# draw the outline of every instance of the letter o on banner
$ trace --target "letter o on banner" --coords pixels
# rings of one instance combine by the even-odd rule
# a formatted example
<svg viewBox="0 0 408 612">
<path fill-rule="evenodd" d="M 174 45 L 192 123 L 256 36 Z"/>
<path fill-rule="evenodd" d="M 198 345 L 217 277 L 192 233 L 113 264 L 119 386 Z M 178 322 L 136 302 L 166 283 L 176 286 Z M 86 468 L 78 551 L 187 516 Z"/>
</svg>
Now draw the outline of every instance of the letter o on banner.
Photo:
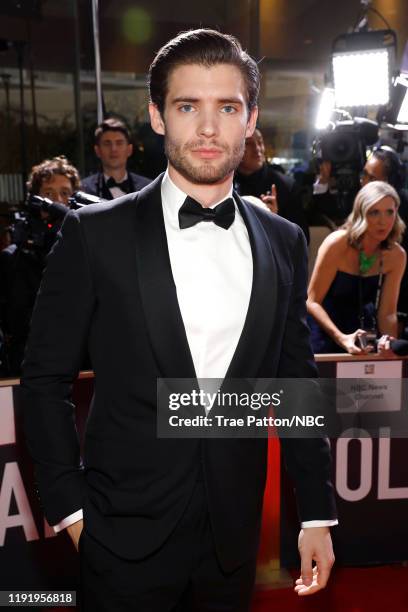
<svg viewBox="0 0 408 612">
<path fill-rule="evenodd" d="M 347 501 L 352 502 L 359 501 L 368 495 L 372 486 L 372 478 L 373 444 L 371 437 L 364 437 L 370 435 L 366 431 L 353 428 L 349 430 L 353 437 L 347 437 L 348 430 L 343 433 L 342 437 L 337 440 L 336 451 L 336 488 L 340 497 Z M 358 488 L 354 489 L 349 488 L 348 483 L 349 449 L 350 442 L 355 440 L 359 441 L 361 448 L 360 479 L 360 484 Z M 356 433 L 361 432 L 362 437 L 356 437 Z"/>
</svg>

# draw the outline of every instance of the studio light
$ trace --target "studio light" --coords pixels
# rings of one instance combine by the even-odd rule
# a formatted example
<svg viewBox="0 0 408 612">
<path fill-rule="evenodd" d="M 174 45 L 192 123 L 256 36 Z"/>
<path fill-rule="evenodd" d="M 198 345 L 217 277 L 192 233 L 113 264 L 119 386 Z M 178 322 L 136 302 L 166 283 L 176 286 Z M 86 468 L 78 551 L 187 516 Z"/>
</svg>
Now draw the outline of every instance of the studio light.
<svg viewBox="0 0 408 612">
<path fill-rule="evenodd" d="M 322 93 L 315 123 L 315 129 L 321 130 L 325 129 L 329 124 L 333 114 L 335 107 L 335 101 L 334 90 L 331 88 L 325 88 Z"/>
<path fill-rule="evenodd" d="M 333 44 L 332 55 L 332 67 L 336 106 L 344 108 L 371 106 L 380 106 L 388 104 L 390 97 L 390 89 L 395 57 L 396 35 L 392 30 L 378 30 L 374 31 L 356 32 L 344 34 L 336 38 Z"/>
<path fill-rule="evenodd" d="M 340 107 L 367 106 L 388 104 L 389 99 L 389 60 L 387 51 L 375 51 L 334 55 L 332 59 L 336 105 Z"/>
</svg>

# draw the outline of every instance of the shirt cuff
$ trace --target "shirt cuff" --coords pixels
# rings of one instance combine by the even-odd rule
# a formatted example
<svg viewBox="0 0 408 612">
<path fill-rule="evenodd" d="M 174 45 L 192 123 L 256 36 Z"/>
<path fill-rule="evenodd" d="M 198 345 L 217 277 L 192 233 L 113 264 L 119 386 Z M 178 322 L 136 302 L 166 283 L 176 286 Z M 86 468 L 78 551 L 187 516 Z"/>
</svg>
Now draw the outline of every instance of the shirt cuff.
<svg viewBox="0 0 408 612">
<path fill-rule="evenodd" d="M 315 182 L 313 186 L 313 194 L 315 195 L 319 195 L 327 193 L 328 189 L 328 183 L 323 183 Z"/>
<path fill-rule="evenodd" d="M 58 533 L 64 529 L 77 522 L 83 519 L 83 511 L 84 510 L 80 509 L 62 520 L 62 521 L 57 524 L 53 526 L 55 533 Z"/>
<path fill-rule="evenodd" d="M 305 521 L 301 523 L 301 527 L 304 528 L 325 527 L 329 527 L 333 526 L 338 525 L 338 520 L 336 519 L 332 519 L 334 520 L 319 520 Z"/>
</svg>

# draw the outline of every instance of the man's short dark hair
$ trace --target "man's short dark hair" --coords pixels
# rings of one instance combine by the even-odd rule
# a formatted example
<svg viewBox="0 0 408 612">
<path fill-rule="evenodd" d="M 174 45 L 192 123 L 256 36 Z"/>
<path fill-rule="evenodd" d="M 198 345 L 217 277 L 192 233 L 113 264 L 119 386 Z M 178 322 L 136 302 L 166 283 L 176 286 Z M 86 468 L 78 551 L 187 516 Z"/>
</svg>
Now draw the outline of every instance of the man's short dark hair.
<svg viewBox="0 0 408 612">
<path fill-rule="evenodd" d="M 61 155 L 50 159 L 46 159 L 39 164 L 32 167 L 31 173 L 27 185 L 28 192 L 32 195 L 38 195 L 40 191 L 43 182 L 51 180 L 56 175 L 62 175 L 70 180 L 73 192 L 79 190 L 80 181 L 79 174 L 76 168 L 70 164 L 66 157 Z"/>
<path fill-rule="evenodd" d="M 168 87 L 168 79 L 173 70 L 182 65 L 196 64 L 208 67 L 220 64 L 228 64 L 236 66 L 240 71 L 246 84 L 247 94 L 247 105 L 250 112 L 257 104 L 260 82 L 260 76 L 257 64 L 242 48 L 240 42 L 233 36 L 209 29 L 198 29 L 181 33 L 170 41 L 159 50 L 150 67 L 148 81 L 151 102 L 157 106 L 161 114 L 163 114 Z"/>
<path fill-rule="evenodd" d="M 383 145 L 373 151 L 373 157 L 379 160 L 383 163 L 385 175 L 388 183 L 389 183 L 398 191 L 404 187 L 405 179 L 405 172 L 404 167 L 396 151 L 387 145 Z"/>
<path fill-rule="evenodd" d="M 97 127 L 95 131 L 95 144 L 98 145 L 103 134 L 108 131 L 114 131 L 122 133 L 125 137 L 128 143 L 132 142 L 130 132 L 128 128 L 124 122 L 118 118 L 110 117 L 101 122 Z"/>
</svg>

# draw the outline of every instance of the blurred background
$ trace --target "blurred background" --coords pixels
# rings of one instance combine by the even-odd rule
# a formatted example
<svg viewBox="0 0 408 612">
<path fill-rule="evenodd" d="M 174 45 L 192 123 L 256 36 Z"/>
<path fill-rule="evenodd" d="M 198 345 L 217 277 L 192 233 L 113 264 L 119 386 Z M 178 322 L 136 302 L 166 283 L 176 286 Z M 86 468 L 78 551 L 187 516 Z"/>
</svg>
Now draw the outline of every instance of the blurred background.
<svg viewBox="0 0 408 612">
<path fill-rule="evenodd" d="M 259 62 L 262 73 L 261 111 L 259 123 L 263 133 L 268 158 L 278 158 L 287 169 L 310 160 L 315 118 L 330 65 L 333 41 L 339 35 L 352 30 L 361 15 L 362 3 L 358 0 L 292 0 L 210 0 L 196 4 L 188 0 L 138 0 L 100 0 L 98 16 L 102 87 L 106 113 L 118 115 L 128 121 L 137 145 L 129 166 L 147 176 L 156 176 L 156 168 L 149 166 L 155 141 L 147 124 L 146 73 L 151 59 L 160 46 L 181 30 L 198 27 L 212 27 L 234 34 Z M 93 152 L 93 131 L 97 122 L 96 109 L 95 64 L 92 7 L 91 0 L 1 0 L 0 12 L 0 175 L 20 175 L 44 158 L 64 153 L 84 176 L 96 168 Z M 385 28 L 384 19 L 398 36 L 394 69 L 400 69 L 408 33 L 408 3 L 404 0 L 374 0 L 370 6 L 383 16 L 369 12 L 369 28 L 374 29 Z M 0 193 L 0 200 L 17 200 L 23 197 L 20 186 L 5 198 L 4 189 Z M 16 185 L 22 185 L 16 176 Z"/>
<path fill-rule="evenodd" d="M 309 272 L 313 267 L 318 248 L 325 236 L 340 226 L 351 210 L 355 196 L 364 182 L 375 179 L 385 180 L 397 188 L 401 201 L 399 213 L 408 225 L 407 161 L 408 157 L 408 0 L 243 0 L 208 0 L 196 3 L 187 0 L 24 0 L 0 0 L 0 278 L 0 374 L 18 374 L 33 305 L 46 258 L 67 209 L 89 204 L 83 192 L 106 200 L 141 188 L 166 168 L 162 138 L 151 130 L 148 118 L 147 71 L 157 50 L 180 31 L 201 27 L 211 27 L 235 35 L 258 63 L 262 74 L 258 131 L 246 144 L 246 153 L 234 179 L 235 189 L 243 196 L 249 196 L 302 227 L 309 245 Z M 95 129 L 105 119 L 124 122 L 108 131 L 109 138 L 121 131 L 125 154 L 112 153 L 116 167 L 95 148 Z M 408 321 L 408 272 L 401 283 L 398 313 L 401 334 Z M 375 152 L 381 157 L 375 174 L 368 165 Z M 7 365 L 9 347 L 18 345 L 18 355 Z M 66 196 L 54 186 L 60 181 L 68 185 Z M 75 168 L 68 168 L 54 156 L 64 156 Z M 408 250 L 408 235 L 406 231 L 402 245 Z"/>
</svg>

